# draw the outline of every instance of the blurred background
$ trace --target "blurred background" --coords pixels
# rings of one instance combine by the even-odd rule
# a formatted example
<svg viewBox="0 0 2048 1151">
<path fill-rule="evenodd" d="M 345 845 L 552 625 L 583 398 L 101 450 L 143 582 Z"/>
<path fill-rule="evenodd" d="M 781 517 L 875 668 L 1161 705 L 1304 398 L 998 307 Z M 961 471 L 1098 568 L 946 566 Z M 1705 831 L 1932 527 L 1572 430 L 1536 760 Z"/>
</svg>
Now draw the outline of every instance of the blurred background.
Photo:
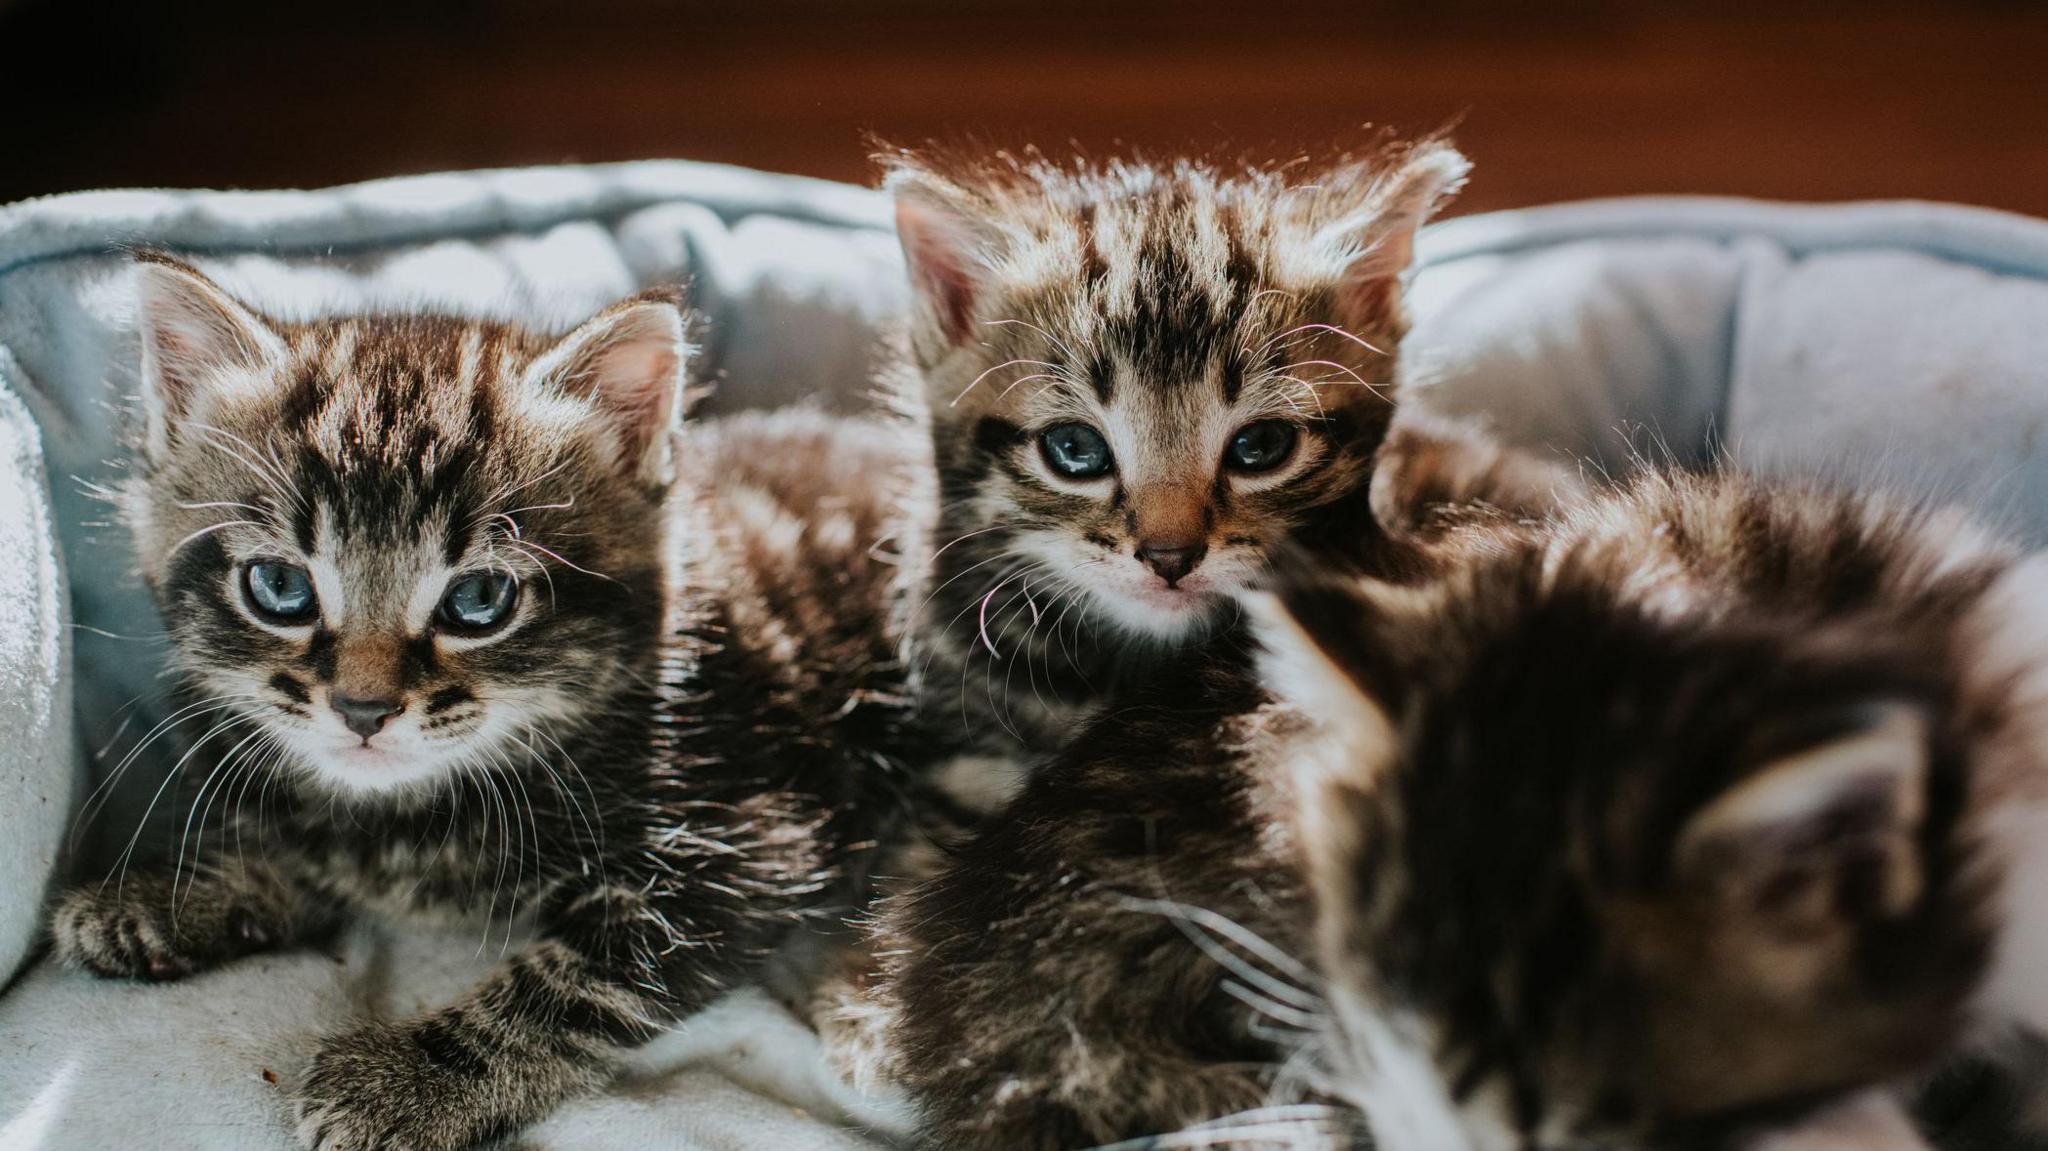
<svg viewBox="0 0 2048 1151">
<path fill-rule="evenodd" d="M 227 0 L 0 0 L 0 92 L 15 124 L 0 151 L 0 201 L 103 185 L 300 187 L 444 168 L 664 157 L 708 159 L 845 180 L 868 179 L 866 132 L 904 143 L 971 132 L 998 143 L 1225 147 L 1265 156 L 1326 142 L 1370 122 L 1413 133 L 1449 126 L 1479 166 L 1463 212 L 1614 193 L 1696 192 L 1804 199 L 1921 196 L 2048 215 L 2048 3 L 1983 0 L 1702 0 L 1124 0 L 702 0 L 359 0 L 334 6 Z"/>
</svg>

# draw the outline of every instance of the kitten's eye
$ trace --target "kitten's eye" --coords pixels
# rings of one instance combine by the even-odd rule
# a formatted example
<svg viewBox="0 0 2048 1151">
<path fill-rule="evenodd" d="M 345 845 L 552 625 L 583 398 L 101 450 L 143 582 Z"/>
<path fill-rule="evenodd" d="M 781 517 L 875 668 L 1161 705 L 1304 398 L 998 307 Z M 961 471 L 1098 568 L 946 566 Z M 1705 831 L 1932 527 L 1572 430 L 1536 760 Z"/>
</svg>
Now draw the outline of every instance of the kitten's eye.
<svg viewBox="0 0 2048 1151">
<path fill-rule="evenodd" d="M 317 601 L 308 571 L 298 566 L 276 561 L 258 561 L 246 565 L 243 574 L 243 587 L 249 604 L 258 616 L 274 623 L 295 624 L 308 622 L 317 613 Z"/>
<path fill-rule="evenodd" d="M 452 630 L 463 632 L 480 632 L 493 628 L 508 616 L 517 596 L 518 584 L 511 576 L 500 572 L 478 572 L 457 577 L 447 588 L 437 610 L 437 615 L 443 625 Z"/>
<path fill-rule="evenodd" d="M 1089 478 L 1102 475 L 1110 469 L 1112 461 L 1109 445 L 1100 433 L 1086 424 L 1066 423 L 1050 427 L 1041 434 L 1041 444 L 1046 460 L 1058 473 L 1073 478 Z"/>
<path fill-rule="evenodd" d="M 1296 426 L 1286 420 L 1268 419 L 1252 423 L 1238 430 L 1225 452 L 1226 465 L 1236 470 L 1251 472 L 1270 470 L 1285 462 L 1293 453 L 1299 435 Z"/>
</svg>

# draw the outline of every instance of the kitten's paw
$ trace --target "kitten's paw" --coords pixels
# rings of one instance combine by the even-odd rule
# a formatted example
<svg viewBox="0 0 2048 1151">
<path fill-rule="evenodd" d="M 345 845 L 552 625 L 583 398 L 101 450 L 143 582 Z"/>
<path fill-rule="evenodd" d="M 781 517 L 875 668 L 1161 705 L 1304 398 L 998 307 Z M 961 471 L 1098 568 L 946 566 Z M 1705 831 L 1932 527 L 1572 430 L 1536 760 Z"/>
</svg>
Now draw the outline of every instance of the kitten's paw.
<svg viewBox="0 0 2048 1151">
<path fill-rule="evenodd" d="M 479 1140 L 476 1110 L 481 1083 L 473 1077 L 462 1076 L 430 1058 L 411 1025 L 379 1023 L 329 1038 L 318 1052 L 295 1101 L 299 1140 L 313 1151 L 457 1151 Z"/>
<path fill-rule="evenodd" d="M 64 894 L 53 911 L 51 926 L 54 949 L 61 961 L 104 977 L 164 981 L 179 979 L 234 957 L 269 946 L 273 935 L 255 916 L 239 909 L 204 905 L 205 892 L 187 895 L 186 904 L 175 909 L 168 881 L 145 879 L 115 887 L 82 887 Z"/>
</svg>

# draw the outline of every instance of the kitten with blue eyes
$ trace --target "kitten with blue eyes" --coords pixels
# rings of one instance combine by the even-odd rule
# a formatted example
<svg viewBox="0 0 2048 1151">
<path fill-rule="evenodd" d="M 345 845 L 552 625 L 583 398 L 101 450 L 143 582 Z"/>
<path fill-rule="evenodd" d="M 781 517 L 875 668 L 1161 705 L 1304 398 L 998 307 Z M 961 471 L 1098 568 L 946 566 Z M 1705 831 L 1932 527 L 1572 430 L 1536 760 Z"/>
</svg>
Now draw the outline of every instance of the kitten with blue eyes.
<svg viewBox="0 0 2048 1151">
<path fill-rule="evenodd" d="M 890 884 L 849 978 L 820 996 L 819 1022 L 854 1077 L 898 1078 L 920 1097 L 933 1133 L 965 1145 L 1074 1146 L 1123 1128 L 1101 1115 L 1071 1117 L 1044 1091 L 1027 1028 L 1016 1046 L 987 1035 L 988 1060 L 958 1075 L 963 1047 L 930 1036 L 965 1023 L 958 1006 L 999 1002 L 918 955 L 1013 943 L 1005 915 L 1030 896 L 1011 880 L 1047 858 L 1016 865 L 1010 853 L 1057 849 L 1103 814 L 1083 795 L 1062 808 L 1055 784 L 1021 821 L 1006 803 L 1018 787 L 1040 791 L 1012 761 L 1057 751 L 1077 733 L 1106 748 L 1122 716 L 1164 697 L 1198 707 L 1208 681 L 1249 675 L 1234 599 L 1287 550 L 1372 572 L 1406 571 L 1416 538 L 1445 505 L 1529 514 L 1576 486 L 1572 478 L 1458 428 L 1394 413 L 1397 355 L 1407 324 L 1402 292 L 1418 228 L 1464 178 L 1466 162 L 1446 144 L 1432 143 L 1283 169 L 1230 168 L 1194 161 L 1061 167 L 1040 159 L 896 158 L 888 181 L 916 297 L 900 384 L 929 415 L 941 490 L 930 584 L 917 625 L 933 667 L 923 682 L 932 721 L 988 753 L 940 771 L 919 841 L 882 868 Z M 1243 1075 L 1185 1060 L 1139 1084 L 1106 1079 L 1128 1113 L 1200 1116 L 1239 1096 Z M 1191 755 L 1172 768 L 1129 778 L 1170 805 L 1235 787 L 1230 775 Z M 1015 942 L 1026 951 L 1071 933 L 1048 921 Z M 1214 737 L 1197 717 L 1189 738 Z"/>
<path fill-rule="evenodd" d="M 1058 165 L 1039 157 L 906 155 L 887 159 L 901 242 L 915 292 L 901 388 L 929 413 L 941 489 L 932 588 L 919 623 L 934 667 L 927 686 L 942 712 L 994 751 L 1053 748 L 1116 689 L 1208 637 L 1229 633 L 1232 596 L 1260 575 L 1276 551 L 1293 546 L 1375 571 L 1392 555 L 1373 507 L 1402 519 L 1392 486 L 1374 482 L 1443 443 L 1432 430 L 1390 433 L 1399 344 L 1408 323 L 1401 296 L 1417 229 L 1465 178 L 1467 162 L 1446 144 L 1431 142 L 1318 164 L 1264 169 L 1188 161 Z M 1547 503 L 1540 481 L 1527 499 Z"/>
<path fill-rule="evenodd" d="M 750 976 L 792 930 L 849 902 L 866 847 L 888 835 L 923 749 L 900 647 L 921 536 L 900 521 L 926 485 L 916 428 L 794 412 L 676 430 L 687 347 L 678 302 L 659 293 L 622 302 L 555 342 L 505 325 L 428 314 L 346 317 L 286 325 L 256 314 L 185 264 L 150 255 L 139 266 L 146 436 L 121 508 L 170 634 L 188 722 L 178 769 L 202 776 L 197 862 L 137 869 L 63 895 L 51 918 L 57 955 L 102 976 L 175 980 L 254 951 L 319 941 L 354 907 L 530 917 L 535 938 L 453 1005 L 328 1038 L 303 1074 L 289 1073 L 302 1138 L 319 1151 L 447 1151 L 503 1136 L 608 1075 L 615 1058 Z M 277 778 L 282 792 L 252 815 L 219 794 L 248 774 Z M 214 835 L 203 825 L 211 806 L 236 808 Z"/>
</svg>

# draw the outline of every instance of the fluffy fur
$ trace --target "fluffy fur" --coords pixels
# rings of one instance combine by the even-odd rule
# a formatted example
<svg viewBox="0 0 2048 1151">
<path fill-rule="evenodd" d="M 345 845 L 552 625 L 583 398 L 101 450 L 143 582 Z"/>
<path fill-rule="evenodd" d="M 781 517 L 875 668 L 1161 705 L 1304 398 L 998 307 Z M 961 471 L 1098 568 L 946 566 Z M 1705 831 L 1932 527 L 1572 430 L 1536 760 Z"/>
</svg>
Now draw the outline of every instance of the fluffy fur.
<svg viewBox="0 0 2048 1151">
<path fill-rule="evenodd" d="M 1318 908 L 1316 962 L 1329 1002 L 1321 1046 L 1327 1088 L 1362 1107 L 1385 1138 L 1492 1148 L 1736 1146 L 1770 1129 L 1788 1146 L 1858 1110 L 1864 1090 L 1911 1076 L 1990 1027 L 2034 1020 L 1995 999 L 1994 958 L 2042 916 L 1999 899 L 2026 871 L 1999 825 L 2036 805 L 2048 763 L 2037 717 L 2048 631 L 2014 645 L 2015 597 L 2040 594 L 2040 573 L 1961 516 L 1735 479 L 1649 479 L 1537 531 L 1454 534 L 1444 575 L 1418 590 L 1310 581 L 1290 588 L 1273 635 L 1283 679 L 1319 715 L 1343 716 L 1317 752 L 1292 759 L 1304 803 L 1299 827 Z"/>
<path fill-rule="evenodd" d="M 2014 1023 L 2039 1027 L 2040 910 L 2030 898 L 2048 763 L 2048 629 L 2040 628 L 2044 570 L 1961 518 L 1742 478 L 1650 478 L 1538 525 L 1481 515 L 1449 524 L 1411 581 L 1295 575 L 1259 607 L 1265 689 L 1213 667 L 1173 674 L 1081 734 L 940 877 L 890 914 L 898 946 L 879 993 L 900 1008 L 890 1035 L 939 1145 L 1065 1147 L 1207 1125 L 1180 1138 L 1232 1137 L 1303 1147 L 1347 1144 L 1354 1116 L 1384 1145 L 1492 1151 L 1738 1147 L 1768 1131 L 1785 1147 L 1817 1146 L 1839 1129 L 1911 1133 L 1881 1090 Z"/>
<path fill-rule="evenodd" d="M 1467 164 L 1449 146 L 1432 142 L 1324 163 L 1262 168 L 1183 161 L 1059 165 L 1039 157 L 908 155 L 886 158 L 915 304 L 898 386 L 929 411 L 941 496 L 932 590 L 919 624 L 931 647 L 933 707 L 989 747 L 1051 748 L 1115 691 L 1203 639 L 1229 630 L 1231 602 L 1288 545 L 1374 562 L 1381 534 L 1370 512 L 1372 467 L 1392 416 L 1398 345 L 1407 324 L 1400 293 L 1417 228 L 1463 179 Z M 1075 476 L 1057 466 L 1054 437 L 1079 429 L 1100 452 L 1100 470 Z M 1245 435 L 1269 446 L 1254 468 L 1236 454 Z"/>
<path fill-rule="evenodd" d="M 250 951 L 316 939 L 356 903 L 533 919 L 537 938 L 452 1007 L 329 1038 L 295 1091 L 301 1135 L 316 1149 L 452 1149 L 504 1135 L 607 1074 L 613 1053 L 645 1040 L 744 978 L 797 926 L 846 902 L 866 851 L 892 827 L 922 746 L 901 644 L 922 534 L 899 529 L 928 472 L 915 429 L 794 413 L 675 432 L 685 330 L 673 296 L 629 299 L 556 342 L 505 326 L 420 314 L 277 323 L 255 314 L 182 263 L 149 256 L 141 266 L 147 416 L 145 464 L 124 505 L 187 687 L 179 769 L 203 777 L 196 819 L 177 862 L 69 892 L 52 918 L 59 955 L 105 976 L 175 979 Z M 511 578 L 511 611 L 486 627 L 461 626 L 448 605 L 476 572 Z M 269 567 L 271 584 L 255 587 L 259 562 L 306 572 L 314 604 L 299 616 L 269 611 L 304 590 Z M 244 803 L 254 776 L 280 785 L 253 814 Z M 212 807 L 229 812 L 209 836 Z"/>
</svg>

